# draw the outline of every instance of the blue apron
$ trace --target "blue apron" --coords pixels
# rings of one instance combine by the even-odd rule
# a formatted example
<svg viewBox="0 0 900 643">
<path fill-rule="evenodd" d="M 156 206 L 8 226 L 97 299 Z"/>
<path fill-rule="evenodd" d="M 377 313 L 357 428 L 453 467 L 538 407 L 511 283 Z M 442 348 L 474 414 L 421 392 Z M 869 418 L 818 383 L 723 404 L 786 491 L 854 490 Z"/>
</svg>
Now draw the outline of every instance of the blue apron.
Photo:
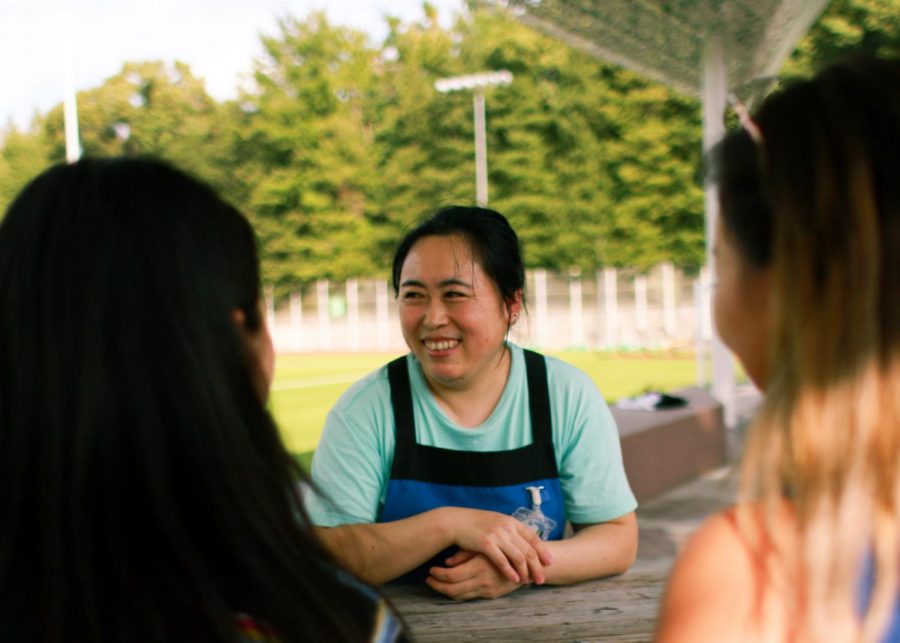
<svg viewBox="0 0 900 643">
<path fill-rule="evenodd" d="M 563 495 L 552 440 L 549 392 L 544 357 L 524 349 L 533 443 L 517 449 L 490 452 L 460 451 L 417 444 L 416 440 L 412 398 L 406 357 L 398 358 L 387 365 L 395 424 L 395 453 L 384 503 L 377 522 L 387 522 L 407 518 L 438 507 L 451 506 L 489 510 L 510 515 L 521 507 L 532 508 L 532 497 L 528 487 L 541 487 L 541 510 L 557 524 L 547 538 L 555 541 L 562 537 L 565 519 Z M 459 548 L 451 547 L 394 582 L 422 582 L 431 566 L 445 566 L 445 560 Z"/>
</svg>

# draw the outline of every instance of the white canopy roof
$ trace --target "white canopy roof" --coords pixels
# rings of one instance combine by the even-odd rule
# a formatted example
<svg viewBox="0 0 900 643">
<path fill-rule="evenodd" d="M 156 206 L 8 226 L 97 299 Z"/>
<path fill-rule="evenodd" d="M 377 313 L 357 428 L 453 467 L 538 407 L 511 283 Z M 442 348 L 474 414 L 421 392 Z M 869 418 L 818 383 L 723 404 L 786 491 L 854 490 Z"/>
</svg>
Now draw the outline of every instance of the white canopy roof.
<svg viewBox="0 0 900 643">
<path fill-rule="evenodd" d="M 775 75 L 793 49 L 828 3 L 828 0 L 493 0 L 493 5 L 507 7 L 523 22 L 557 37 L 571 45 L 588 51 L 598 57 L 627 67 L 695 96 L 701 93 L 704 55 L 708 43 L 717 38 L 721 44 L 726 66 L 728 87 L 746 97 L 759 82 Z"/>
</svg>

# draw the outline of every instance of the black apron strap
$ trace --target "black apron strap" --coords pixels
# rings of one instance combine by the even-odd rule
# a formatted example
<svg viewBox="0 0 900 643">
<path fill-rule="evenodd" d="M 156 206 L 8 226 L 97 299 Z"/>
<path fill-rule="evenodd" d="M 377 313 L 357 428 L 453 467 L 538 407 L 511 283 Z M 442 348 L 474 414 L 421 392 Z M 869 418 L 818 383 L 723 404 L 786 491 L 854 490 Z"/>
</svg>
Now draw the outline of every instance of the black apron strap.
<svg viewBox="0 0 900 643">
<path fill-rule="evenodd" d="M 545 358 L 537 353 L 524 348 L 523 353 L 525 360 L 527 381 L 529 394 L 529 404 L 532 427 L 532 441 L 537 444 L 552 444 L 552 428 L 550 410 L 549 392 Z M 397 443 L 415 444 L 415 433 L 411 392 L 406 356 L 391 361 L 387 367 L 391 393 L 391 400 L 395 420 L 396 438 Z"/>
<path fill-rule="evenodd" d="M 395 437 L 397 445 L 410 445 L 415 444 L 415 432 L 412 400 L 406 355 L 392 361 L 387 365 L 391 396 L 392 407 L 395 420 Z"/>
<path fill-rule="evenodd" d="M 549 390 L 547 376 L 546 363 L 543 355 L 523 348 L 523 353 L 525 360 L 529 397 L 529 402 L 532 430 L 532 439 L 534 444 L 552 444 L 552 429 L 550 409 Z"/>
</svg>

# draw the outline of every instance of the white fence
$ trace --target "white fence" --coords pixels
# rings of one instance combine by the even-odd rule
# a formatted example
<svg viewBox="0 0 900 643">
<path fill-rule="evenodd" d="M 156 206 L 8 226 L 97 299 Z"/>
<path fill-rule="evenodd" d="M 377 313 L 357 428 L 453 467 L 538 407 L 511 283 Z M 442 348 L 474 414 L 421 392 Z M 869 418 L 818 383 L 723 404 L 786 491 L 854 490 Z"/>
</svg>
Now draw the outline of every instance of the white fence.
<svg viewBox="0 0 900 643">
<path fill-rule="evenodd" d="M 662 264 L 645 273 L 622 269 L 606 268 L 591 274 L 572 273 L 562 274 L 540 269 L 528 271 L 526 277 L 526 312 L 514 328 L 511 338 L 518 343 L 547 350 L 578 349 L 654 349 L 678 347 L 704 347 L 710 338 L 709 289 L 705 271 L 692 277 L 668 264 Z M 392 289 L 386 280 L 354 279 L 343 282 L 319 281 L 303 290 L 281 293 L 266 292 L 269 308 L 269 320 L 277 352 L 347 352 L 402 351 L 405 347 L 399 325 Z M 698 365 L 702 364 L 702 351 L 698 351 Z"/>
</svg>

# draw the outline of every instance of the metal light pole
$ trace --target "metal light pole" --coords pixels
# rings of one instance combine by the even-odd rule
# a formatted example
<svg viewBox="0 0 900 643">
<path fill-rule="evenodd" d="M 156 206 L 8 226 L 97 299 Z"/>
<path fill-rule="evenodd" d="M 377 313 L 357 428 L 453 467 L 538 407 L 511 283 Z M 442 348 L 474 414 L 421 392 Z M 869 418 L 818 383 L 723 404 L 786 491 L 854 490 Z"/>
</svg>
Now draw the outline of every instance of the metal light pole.
<svg viewBox="0 0 900 643">
<path fill-rule="evenodd" d="M 442 93 L 470 89 L 474 90 L 473 103 L 475 138 L 476 186 L 476 203 L 481 207 L 487 206 L 488 200 L 487 160 L 486 139 L 485 108 L 484 88 L 493 86 L 507 85 L 512 82 L 513 76 L 511 72 L 503 70 L 495 72 L 486 72 L 470 75 L 440 79 L 435 82 L 435 89 Z"/>
<path fill-rule="evenodd" d="M 72 45 L 70 35 L 68 16 L 63 14 L 59 14 L 60 50 L 63 81 L 64 125 L 66 148 L 66 159 L 67 163 L 73 163 L 81 157 L 81 148 L 80 144 L 76 94 L 74 78 Z"/>
</svg>

